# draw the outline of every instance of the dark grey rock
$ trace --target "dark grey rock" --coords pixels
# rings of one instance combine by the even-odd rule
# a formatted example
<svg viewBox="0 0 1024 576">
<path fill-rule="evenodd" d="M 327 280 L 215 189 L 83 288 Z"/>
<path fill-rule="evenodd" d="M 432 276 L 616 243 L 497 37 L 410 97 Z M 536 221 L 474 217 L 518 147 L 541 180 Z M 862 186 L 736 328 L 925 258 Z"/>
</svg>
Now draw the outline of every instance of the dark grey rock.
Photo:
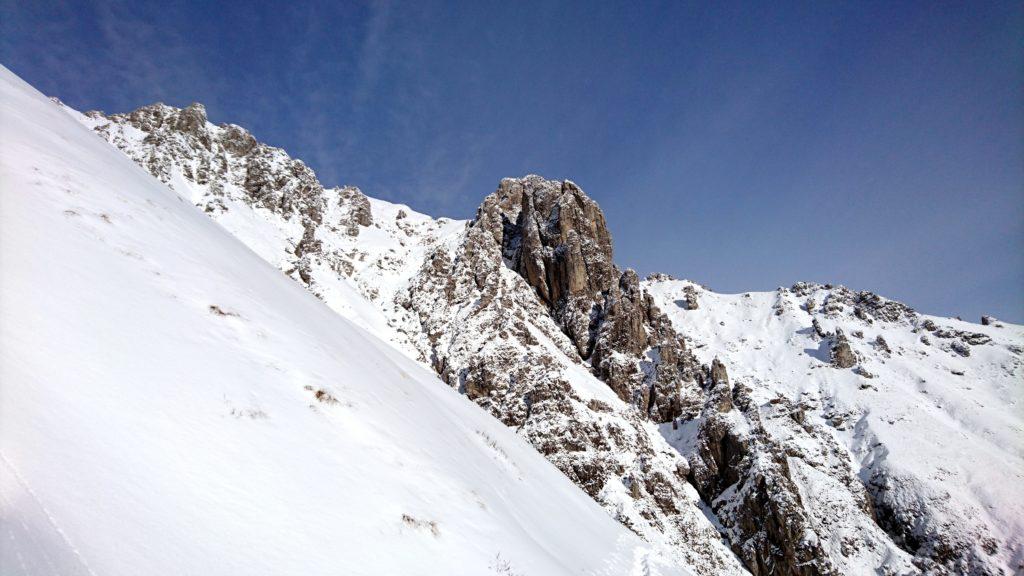
<svg viewBox="0 0 1024 576">
<path fill-rule="evenodd" d="M 857 359 L 846 337 L 841 329 L 837 328 L 835 337 L 831 347 L 831 361 L 833 366 L 837 368 L 844 369 L 853 367 L 856 363 Z"/>
</svg>

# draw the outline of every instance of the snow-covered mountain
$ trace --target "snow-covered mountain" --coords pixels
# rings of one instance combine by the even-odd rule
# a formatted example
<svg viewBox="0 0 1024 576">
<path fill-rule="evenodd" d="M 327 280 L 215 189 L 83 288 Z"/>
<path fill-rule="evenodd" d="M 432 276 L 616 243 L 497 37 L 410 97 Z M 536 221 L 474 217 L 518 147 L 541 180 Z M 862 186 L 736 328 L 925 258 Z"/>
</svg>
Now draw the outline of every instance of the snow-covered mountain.
<svg viewBox="0 0 1024 576">
<path fill-rule="evenodd" d="M 698 494 L 686 480 L 689 465 L 665 440 L 654 423 L 632 404 L 632 389 L 618 394 L 593 374 L 582 354 L 594 345 L 586 341 L 593 294 L 619 288 L 618 274 L 611 261 L 610 244 L 599 208 L 574 185 L 534 177 L 503 181 L 501 189 L 487 199 L 475 221 L 436 220 L 405 207 L 369 199 L 356 188 L 323 188 L 309 168 L 280 150 L 262 144 L 238 126 L 209 124 L 201 104 L 179 109 L 157 104 L 122 115 L 67 111 L 117 147 L 321 299 L 334 310 L 390 342 L 518 432 L 619 521 L 649 541 L 674 552 L 679 563 L 700 574 L 743 574 L 743 567 L 705 513 Z M 601 220 L 588 230 L 605 236 L 603 246 L 583 237 L 591 274 L 583 274 L 582 251 L 577 246 L 575 272 L 550 280 L 554 290 L 572 285 L 581 304 L 565 307 L 560 318 L 522 274 L 506 265 L 505 258 L 519 238 L 502 238 L 508 220 L 534 212 L 520 210 L 524 198 L 538 203 L 572 201 L 561 213 L 568 218 L 573 206 L 582 205 L 577 221 Z M 610 371 L 620 359 L 616 374 L 642 376 L 641 363 L 603 345 Z M 564 327 L 583 319 L 574 339 Z M 631 287 L 633 298 L 640 295 L 634 273 Z M 566 233 L 576 236 L 567 218 Z"/>
<path fill-rule="evenodd" d="M 388 358 L 431 371 L 531 444 L 580 489 L 569 500 L 586 493 L 612 517 L 683 568 L 697 574 L 1012 574 L 1024 571 L 1023 415 L 1019 404 L 1024 380 L 1024 328 L 989 319 L 985 326 L 919 314 L 898 302 L 840 287 L 800 284 L 768 294 L 719 295 L 694 283 L 657 276 L 644 280 L 615 266 L 611 240 L 601 210 L 575 183 L 532 176 L 503 180 L 469 222 L 432 218 L 402 206 L 369 198 L 354 187 L 325 188 L 307 166 L 234 125 L 211 125 L 201 104 L 181 109 L 158 104 L 124 114 L 64 111 L 111 143 L 179 195 L 182 211 L 193 205 L 340 315 L 394 347 Z M 526 551 L 505 572 L 545 575 L 553 570 L 525 565 Z M 307 360 L 286 350 L 276 362 L 308 373 Z M 656 562 L 653 552 L 634 552 L 634 570 Z M 322 348 L 321 333 L 304 333 L 303 345 Z M 570 549 L 557 560 L 587 570 Z M 621 565 L 609 573 L 630 573 Z"/>
<path fill-rule="evenodd" d="M 355 188 L 324 188 L 309 168 L 280 150 L 263 145 L 239 126 L 210 124 L 201 105 L 178 109 L 156 104 L 125 115 L 80 114 L 65 109 L 167 184 L 187 202 L 196 205 L 261 255 L 353 322 L 390 341 L 406 355 L 438 373 L 446 381 L 513 428 L 620 521 L 652 543 L 674 550 L 680 564 L 702 574 L 743 573 L 742 567 L 702 509 L 698 494 L 685 480 L 687 465 L 647 418 L 595 377 L 533 286 L 503 263 L 501 204 L 508 201 L 499 193 L 490 198 L 487 224 L 431 218 L 406 207 L 369 199 Z M 525 179 L 527 186 L 561 198 L 562 184 L 535 177 Z M 592 253 L 606 265 L 605 281 L 611 279 L 610 253 Z M 575 188 L 578 198 L 599 214 L 598 207 Z M 507 180 L 508 191 L 522 189 L 519 180 Z"/>
<path fill-rule="evenodd" d="M 738 410 L 693 421 L 678 430 L 663 429 L 669 440 L 693 461 L 707 460 L 707 446 L 693 446 L 694 428 L 720 428 L 715 434 L 744 451 L 762 450 L 778 457 L 754 465 L 780 468 L 780 481 L 793 483 L 801 504 L 796 509 L 830 556 L 859 557 L 870 567 L 881 554 L 891 555 L 886 562 L 908 572 L 907 559 L 933 573 L 1019 573 L 1024 555 L 1024 457 L 1022 411 L 1024 396 L 1024 328 L 987 318 L 984 325 L 920 314 L 904 305 L 867 292 L 855 292 L 843 287 L 801 283 L 769 293 L 717 294 L 697 284 L 658 275 L 643 284 L 676 327 L 689 336 L 695 354 L 705 362 L 721 361 L 728 369 Z M 736 540 L 749 536 L 750 528 L 742 524 L 744 493 L 727 485 L 697 481 Z"/>
<path fill-rule="evenodd" d="M 435 374 L 331 310 L 173 192 L 7 70 L 0 68 L 0 487 L 0 571 L 3 575 L 342 574 L 683 574 L 671 561 L 612 519 L 514 433 L 442 383 Z"/>
</svg>

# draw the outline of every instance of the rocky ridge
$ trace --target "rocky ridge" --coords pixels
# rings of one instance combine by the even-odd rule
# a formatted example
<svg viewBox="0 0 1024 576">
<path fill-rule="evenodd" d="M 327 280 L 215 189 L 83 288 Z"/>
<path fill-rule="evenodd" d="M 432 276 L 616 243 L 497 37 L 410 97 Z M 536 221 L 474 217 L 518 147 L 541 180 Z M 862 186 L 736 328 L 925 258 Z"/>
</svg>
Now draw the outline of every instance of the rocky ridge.
<svg viewBox="0 0 1024 576">
<path fill-rule="evenodd" d="M 793 526 L 808 526 L 805 549 L 833 561 L 816 572 L 849 573 L 851 565 L 874 566 L 886 573 L 969 574 L 1010 574 L 1022 570 L 1022 508 L 1013 485 L 1024 478 L 1018 405 L 1024 398 L 1018 383 L 1024 379 L 1024 331 L 1020 327 L 985 325 L 923 315 L 898 302 L 837 286 L 801 283 L 769 293 L 717 294 L 703 286 L 662 276 L 648 279 L 644 285 L 678 328 L 692 337 L 691 346 L 699 359 L 724 358 L 734 378 L 733 401 L 744 418 L 711 413 L 685 426 L 704 429 L 703 433 L 674 434 L 663 427 L 674 446 L 689 457 L 698 489 L 713 505 L 720 521 L 749 545 L 760 540 L 755 527 L 748 524 L 749 512 L 760 507 L 743 489 L 747 484 L 721 474 L 721 461 L 736 463 L 726 469 L 760 469 L 777 494 L 799 496 L 789 507 Z M 702 308 L 692 310 L 684 300 L 695 294 Z"/>
<path fill-rule="evenodd" d="M 443 379 L 508 425 L 516 429 L 565 474 L 622 522 L 649 540 L 668 542 L 696 572 L 728 573 L 742 570 L 698 508 L 698 498 L 686 481 L 689 466 L 665 442 L 651 422 L 629 402 L 641 396 L 632 392 L 618 394 L 595 378 L 581 352 L 605 345 L 608 332 L 602 333 L 604 292 L 619 287 L 618 274 L 610 260 L 610 248 L 581 235 L 566 233 L 568 245 L 528 248 L 515 221 L 529 222 L 534 216 L 513 209 L 526 203 L 550 201 L 566 209 L 554 212 L 578 218 L 566 205 L 597 208 L 571 184 L 531 177 L 503 180 L 499 190 L 485 200 L 460 242 L 437 248 L 396 299 L 407 313 L 402 332 L 422 335 L 415 343 Z M 522 260 L 538 255 L 532 279 Z M 583 266 L 598 271 L 606 283 L 579 272 Z M 559 222 L 548 220 L 544 227 L 558 230 Z"/>
<path fill-rule="evenodd" d="M 85 123 L 176 190 L 338 311 L 388 340 L 414 358 L 434 368 L 441 378 L 518 432 L 618 520 L 649 541 L 663 544 L 685 565 L 698 574 L 740 574 L 746 572 L 702 511 L 699 497 L 686 478 L 690 468 L 637 406 L 666 406 L 667 399 L 644 391 L 656 381 L 657 368 L 645 374 L 647 343 L 637 344 L 624 337 L 620 327 L 657 316 L 640 292 L 635 272 L 620 273 L 612 264 L 610 240 L 598 207 L 571 183 L 545 181 L 538 177 L 503 181 L 499 191 L 486 198 L 473 222 L 435 220 L 403 207 L 369 199 L 370 215 L 359 221 L 364 197 L 354 189 L 291 184 L 287 174 L 311 174 L 308 168 L 273 147 L 224 146 L 226 138 L 248 140 L 236 127 L 205 125 L 205 131 L 182 130 L 181 115 L 190 116 L 197 106 L 179 110 L 157 104 L 123 116 L 86 112 Z M 509 205 L 510 196 L 558 204 L 563 186 L 571 199 L 590 207 L 583 219 L 599 218 L 586 235 L 577 234 L 583 218 L 561 224 L 576 251 L 562 260 L 563 245 L 523 249 L 519 256 L 549 255 L 552 268 L 542 283 L 507 266 L 518 232 L 505 226 L 521 212 Z M 618 361 L 625 376 L 617 393 L 595 377 L 586 358 L 596 349 L 611 362 L 628 345 L 638 352 Z M 581 319 L 592 310 L 601 314 L 591 337 L 589 322 Z M 577 267 L 586 252 L 586 263 L 601 273 L 592 277 Z M 209 180 L 200 167 L 218 166 Z M 353 306 L 353 294 L 368 306 Z M 594 242 L 595 235 L 603 235 L 605 243 Z"/>
<path fill-rule="evenodd" d="M 941 572 L 999 573 L 970 546 L 909 524 L 929 511 L 886 503 L 894 476 L 883 468 L 865 481 L 833 421 L 850 419 L 828 394 L 779 394 L 765 398 L 748 370 L 734 383 L 727 374 L 735 365 L 693 349 L 702 332 L 676 320 L 680 311 L 706 312 L 706 290 L 686 282 L 675 299 L 659 298 L 652 284 L 614 266 L 611 241 L 600 208 L 571 181 L 549 181 L 536 176 L 503 180 L 470 222 L 436 220 L 402 207 L 370 199 L 354 188 L 323 188 L 309 168 L 233 125 L 212 126 L 198 104 L 181 110 L 157 104 L 121 116 L 87 112 L 84 122 L 340 312 L 394 343 L 523 436 L 612 515 L 650 541 L 666 543 L 695 573 L 743 573 L 737 558 L 754 574 L 841 574 L 869 568 L 885 573 Z M 858 361 L 864 356 L 839 324 L 827 331 L 820 326 L 848 311 L 859 323 L 906 323 L 918 317 L 911 309 L 876 296 L 837 289 L 822 296 L 816 286 L 799 285 L 772 301 L 770 311 L 776 318 L 817 311 L 810 333 L 824 345 L 830 369 L 870 374 Z M 961 356 L 985 334 L 937 327 L 921 329 Z M 713 514 L 736 557 L 726 549 L 706 514 Z M 889 345 L 880 333 L 872 345 L 881 351 Z"/>
</svg>

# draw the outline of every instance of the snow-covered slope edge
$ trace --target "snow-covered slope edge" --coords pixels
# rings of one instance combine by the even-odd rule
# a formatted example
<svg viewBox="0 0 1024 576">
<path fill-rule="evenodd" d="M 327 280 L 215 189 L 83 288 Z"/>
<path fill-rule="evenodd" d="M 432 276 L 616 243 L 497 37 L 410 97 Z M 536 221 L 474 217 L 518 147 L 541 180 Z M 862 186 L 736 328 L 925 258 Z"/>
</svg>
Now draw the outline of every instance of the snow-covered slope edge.
<svg viewBox="0 0 1024 576">
<path fill-rule="evenodd" d="M 815 514 L 811 521 L 819 534 L 870 534 L 871 516 L 929 573 L 1013 574 L 1024 570 L 1024 327 L 986 318 L 986 325 L 920 314 L 904 305 L 867 292 L 855 292 L 843 287 L 803 283 L 766 293 L 718 294 L 695 283 L 658 276 L 643 283 L 677 328 L 689 336 L 696 355 L 706 362 L 718 360 L 728 367 L 731 384 L 748 399 L 746 412 L 759 429 L 735 435 L 785 447 L 787 465 L 809 511 L 830 510 L 830 514 Z M 858 484 L 843 485 L 847 460 L 867 491 L 869 517 L 856 513 L 863 488 Z M 698 447 L 687 443 L 693 434 L 664 427 L 667 438 L 693 459 Z M 840 539 L 825 543 L 827 551 L 855 558 L 865 547 Z M 726 523 L 738 498 L 726 490 L 715 505 Z"/>
<path fill-rule="evenodd" d="M 0 462 L 0 565 L 4 574 L 376 574 L 623 574 L 672 573 L 640 540 L 612 520 L 520 439 L 436 380 L 434 375 L 338 316 L 4 68 L 0 70 Z"/>
</svg>

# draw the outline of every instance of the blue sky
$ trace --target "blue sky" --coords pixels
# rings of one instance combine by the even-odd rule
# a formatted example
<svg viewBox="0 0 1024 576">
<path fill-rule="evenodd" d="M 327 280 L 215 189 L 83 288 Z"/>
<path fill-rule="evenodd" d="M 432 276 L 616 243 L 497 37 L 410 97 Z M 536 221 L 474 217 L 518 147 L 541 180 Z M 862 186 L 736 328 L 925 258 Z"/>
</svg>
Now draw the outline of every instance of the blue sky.
<svg viewBox="0 0 1024 576">
<path fill-rule="evenodd" d="M 156 101 L 177 105 L 203 101 L 213 122 L 235 122 L 312 165 L 326 185 L 355 183 L 370 195 L 407 203 L 429 214 L 468 218 L 501 177 L 533 173 L 574 180 L 602 205 L 611 227 L 619 266 L 692 278 L 720 291 L 768 290 L 800 280 L 839 283 L 897 298 L 923 311 L 975 320 L 982 312 L 1024 323 L 1024 10 L 1019 2 L 936 2 L 682 3 L 429 2 L 309 3 L 67 2 L 0 0 L 0 61 L 42 91 L 81 109 L 124 111 Z"/>
</svg>

